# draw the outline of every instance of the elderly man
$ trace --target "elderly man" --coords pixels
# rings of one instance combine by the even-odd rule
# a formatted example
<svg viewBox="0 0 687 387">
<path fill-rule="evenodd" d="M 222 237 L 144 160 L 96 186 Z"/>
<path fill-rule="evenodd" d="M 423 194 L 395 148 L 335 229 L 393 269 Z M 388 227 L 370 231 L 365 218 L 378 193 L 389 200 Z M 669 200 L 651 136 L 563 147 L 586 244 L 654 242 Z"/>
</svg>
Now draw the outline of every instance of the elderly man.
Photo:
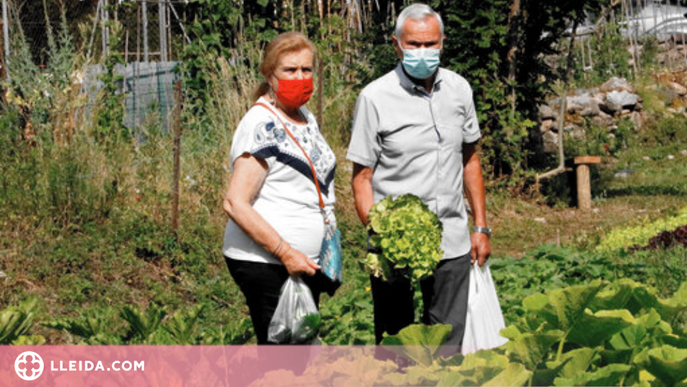
<svg viewBox="0 0 687 387">
<path fill-rule="evenodd" d="M 470 86 L 466 80 L 452 71 L 438 67 L 444 34 L 442 18 L 427 5 L 413 4 L 402 11 L 397 20 L 393 44 L 401 63 L 392 71 L 366 86 L 357 100 L 352 136 L 347 155 L 354 167 L 352 183 L 357 212 L 362 222 L 368 224 L 368 214 L 373 204 L 386 197 L 410 193 L 417 195 L 438 215 L 443 224 L 442 247 L 444 255 L 433 275 L 421 283 L 424 307 L 423 322 L 427 324 L 448 324 L 454 327 L 446 345 L 459 347 L 464 335 L 470 265 L 476 261 L 483 266 L 491 251 L 489 237 L 491 232 L 486 223 L 484 183 L 476 147 L 480 134 Z M 393 334 L 414 322 L 413 292 L 409 279 L 393 278 L 387 281 L 371 276 L 376 343 L 381 342 L 384 333 Z M 474 233 L 470 234 L 463 194 L 464 184 L 474 217 Z"/>
</svg>

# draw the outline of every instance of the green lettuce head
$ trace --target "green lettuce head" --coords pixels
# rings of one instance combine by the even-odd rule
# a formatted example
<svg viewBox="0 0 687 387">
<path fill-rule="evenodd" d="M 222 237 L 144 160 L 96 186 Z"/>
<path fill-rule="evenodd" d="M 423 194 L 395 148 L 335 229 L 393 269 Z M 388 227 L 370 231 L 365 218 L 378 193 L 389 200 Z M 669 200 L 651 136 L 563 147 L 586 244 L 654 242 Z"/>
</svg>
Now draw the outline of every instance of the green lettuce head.
<svg viewBox="0 0 687 387">
<path fill-rule="evenodd" d="M 437 216 L 415 195 L 407 194 L 399 196 L 395 201 L 392 197 L 387 197 L 372 207 L 369 214 L 370 223 L 367 229 L 372 231 L 370 243 L 379 249 L 378 253 L 368 253 L 364 265 L 371 274 L 388 280 L 393 269 L 397 269 L 413 280 L 420 280 L 430 276 L 443 256 L 441 245 L 443 227 Z"/>
</svg>

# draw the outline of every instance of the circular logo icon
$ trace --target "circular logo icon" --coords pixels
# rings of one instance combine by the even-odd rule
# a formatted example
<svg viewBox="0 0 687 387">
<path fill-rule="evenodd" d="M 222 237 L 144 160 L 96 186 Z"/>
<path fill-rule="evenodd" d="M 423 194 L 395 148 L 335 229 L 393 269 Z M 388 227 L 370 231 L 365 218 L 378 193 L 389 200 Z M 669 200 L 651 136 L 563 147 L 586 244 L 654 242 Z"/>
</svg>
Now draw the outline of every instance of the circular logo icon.
<svg viewBox="0 0 687 387">
<path fill-rule="evenodd" d="M 24 380 L 32 381 L 40 377 L 44 369 L 44 364 L 42 358 L 37 353 L 30 351 L 26 351 L 18 356 L 15 362 L 15 370 L 18 376 Z"/>
</svg>

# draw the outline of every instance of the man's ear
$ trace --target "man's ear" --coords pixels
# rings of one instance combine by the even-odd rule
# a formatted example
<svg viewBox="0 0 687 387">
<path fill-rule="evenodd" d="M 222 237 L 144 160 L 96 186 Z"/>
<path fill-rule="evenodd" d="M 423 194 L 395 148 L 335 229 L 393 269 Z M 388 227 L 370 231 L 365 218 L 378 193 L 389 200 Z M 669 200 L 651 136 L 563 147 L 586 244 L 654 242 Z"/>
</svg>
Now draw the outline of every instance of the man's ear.
<svg viewBox="0 0 687 387">
<path fill-rule="evenodd" d="M 398 40 L 397 36 L 395 34 L 391 36 L 393 37 L 392 38 L 394 49 L 398 57 L 401 59 L 403 58 L 403 53 Z"/>
</svg>

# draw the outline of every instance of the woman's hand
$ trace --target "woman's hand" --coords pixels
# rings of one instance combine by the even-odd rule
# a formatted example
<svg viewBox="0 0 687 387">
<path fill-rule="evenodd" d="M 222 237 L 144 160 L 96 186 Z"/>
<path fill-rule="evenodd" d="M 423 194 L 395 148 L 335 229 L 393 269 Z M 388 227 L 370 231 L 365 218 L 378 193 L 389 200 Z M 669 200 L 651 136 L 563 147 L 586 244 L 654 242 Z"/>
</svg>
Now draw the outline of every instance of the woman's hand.
<svg viewBox="0 0 687 387">
<path fill-rule="evenodd" d="M 320 267 L 303 253 L 291 247 L 288 243 L 284 242 L 281 248 L 275 254 L 281 261 L 290 275 L 295 276 L 304 273 L 310 276 L 314 275 L 316 271 L 320 269 Z"/>
<path fill-rule="evenodd" d="M 293 276 L 303 273 L 313 276 L 320 267 L 300 251 L 294 249 L 285 241 L 279 235 L 268 222 L 258 214 L 252 206 L 253 202 L 266 178 L 268 168 L 266 162 L 249 154 L 245 154 L 235 160 L 234 165 L 234 172 L 229 184 L 223 205 L 225 211 L 245 233 L 283 263 L 289 274 Z"/>
</svg>

